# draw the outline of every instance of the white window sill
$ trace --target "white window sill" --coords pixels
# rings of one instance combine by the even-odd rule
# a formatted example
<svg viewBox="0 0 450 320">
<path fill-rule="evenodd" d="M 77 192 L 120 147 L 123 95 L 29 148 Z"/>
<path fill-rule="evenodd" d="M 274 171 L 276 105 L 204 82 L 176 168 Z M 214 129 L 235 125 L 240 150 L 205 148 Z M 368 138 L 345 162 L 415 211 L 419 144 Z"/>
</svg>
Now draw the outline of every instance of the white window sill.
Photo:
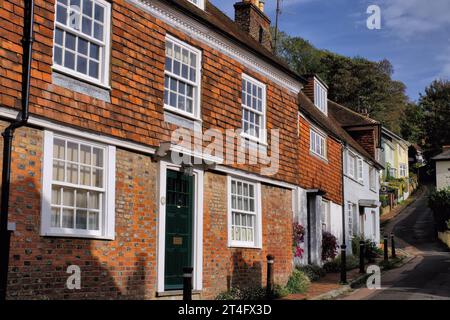
<svg viewBox="0 0 450 320">
<path fill-rule="evenodd" d="M 310 155 L 311 155 L 319 159 L 320 160 L 324 161 L 324 162 L 328 163 L 328 159 L 326 157 L 322 156 L 315 152 L 311 150 L 310 151 Z"/>
<path fill-rule="evenodd" d="M 183 295 L 183 290 L 166 290 L 168 291 L 164 291 L 160 292 L 161 291 L 156 292 L 156 297 L 182 297 Z M 193 295 L 200 295 L 202 292 L 202 290 L 199 290 L 193 289 L 192 292 Z"/>
<path fill-rule="evenodd" d="M 252 244 L 240 243 L 232 242 L 227 246 L 230 248 L 237 248 L 254 249 L 258 249 L 259 251 L 263 247 Z"/>
<path fill-rule="evenodd" d="M 69 238 L 80 238 L 96 240 L 105 240 L 110 241 L 114 240 L 114 237 L 110 237 L 98 235 L 79 234 L 73 233 L 46 232 L 41 234 L 42 237 L 48 237 Z"/>
<path fill-rule="evenodd" d="M 267 141 L 265 139 L 261 139 L 255 138 L 255 137 L 248 134 L 242 131 L 240 135 L 246 142 L 255 144 L 259 145 L 263 147 L 267 147 L 268 145 Z"/>
<path fill-rule="evenodd" d="M 171 106 L 165 105 L 164 106 L 164 110 L 170 112 L 174 114 L 176 114 L 185 118 L 187 118 L 196 122 L 200 122 L 201 124 L 202 120 L 201 117 L 195 116 L 194 115 L 180 110 Z"/>
<path fill-rule="evenodd" d="M 363 180 L 359 180 L 354 177 L 351 176 L 347 174 L 345 174 L 345 178 L 346 177 L 355 182 L 361 185 L 362 186 L 364 186 L 365 185 Z"/>
</svg>

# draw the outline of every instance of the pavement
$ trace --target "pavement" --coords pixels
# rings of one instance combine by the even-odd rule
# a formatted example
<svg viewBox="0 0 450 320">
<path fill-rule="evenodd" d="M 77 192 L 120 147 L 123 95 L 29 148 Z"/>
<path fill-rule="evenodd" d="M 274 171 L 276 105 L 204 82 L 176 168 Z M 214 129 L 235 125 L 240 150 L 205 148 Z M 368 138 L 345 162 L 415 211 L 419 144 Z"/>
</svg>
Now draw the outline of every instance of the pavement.
<svg viewBox="0 0 450 320">
<path fill-rule="evenodd" d="M 428 207 L 427 202 L 428 188 L 417 196 L 417 199 L 386 224 L 383 231 L 384 234 L 394 233 L 397 246 L 406 252 L 411 258 L 406 264 L 399 268 L 382 273 L 381 280 L 381 290 L 370 290 L 366 288 L 362 288 L 349 292 L 337 300 L 450 300 L 450 250 L 438 240 L 431 211 Z"/>
</svg>

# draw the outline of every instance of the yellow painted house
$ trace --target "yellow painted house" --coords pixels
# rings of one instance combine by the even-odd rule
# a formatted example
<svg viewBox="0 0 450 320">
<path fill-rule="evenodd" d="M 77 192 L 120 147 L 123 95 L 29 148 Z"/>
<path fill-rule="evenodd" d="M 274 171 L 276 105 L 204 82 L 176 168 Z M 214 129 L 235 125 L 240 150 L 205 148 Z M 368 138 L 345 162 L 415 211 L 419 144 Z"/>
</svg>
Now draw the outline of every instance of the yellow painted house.
<svg viewBox="0 0 450 320">
<path fill-rule="evenodd" d="M 411 144 L 396 134 L 383 127 L 382 130 L 382 144 L 381 155 L 380 159 L 382 164 L 385 168 L 383 171 L 383 179 L 386 181 L 389 177 L 398 179 L 405 178 L 405 179 L 409 178 L 408 151 L 408 149 Z M 410 195 L 406 192 L 403 197 L 405 199 Z"/>
</svg>

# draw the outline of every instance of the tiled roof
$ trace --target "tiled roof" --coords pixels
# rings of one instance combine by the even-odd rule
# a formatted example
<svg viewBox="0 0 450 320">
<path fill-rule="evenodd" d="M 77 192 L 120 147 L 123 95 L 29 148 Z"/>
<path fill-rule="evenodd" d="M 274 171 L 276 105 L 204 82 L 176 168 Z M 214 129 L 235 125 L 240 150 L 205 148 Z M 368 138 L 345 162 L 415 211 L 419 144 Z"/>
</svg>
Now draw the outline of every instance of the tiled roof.
<svg viewBox="0 0 450 320">
<path fill-rule="evenodd" d="M 443 151 L 443 152 L 432 158 L 432 160 L 450 160 L 450 148 Z"/>
<path fill-rule="evenodd" d="M 357 142 L 341 127 L 341 124 L 332 113 L 329 113 L 328 116 L 321 112 L 305 94 L 301 92 L 299 95 L 299 110 L 303 113 L 310 119 L 318 126 L 329 134 L 342 141 L 347 143 L 351 147 L 364 157 L 372 162 L 381 169 L 384 167 L 375 159 Z M 334 103 L 329 100 L 327 105 L 330 106 L 330 102 L 334 104 L 336 108 L 340 105 Z"/>
<path fill-rule="evenodd" d="M 277 57 L 270 51 L 265 48 L 248 34 L 240 29 L 238 25 L 209 1 L 205 0 L 205 10 L 203 10 L 186 0 L 159 0 L 171 6 L 179 9 L 184 13 L 201 22 L 209 26 L 213 30 L 236 42 L 241 46 L 257 54 L 261 58 L 274 65 L 287 74 L 304 84 L 306 81 L 303 77 L 291 69 L 287 63 L 281 59 Z"/>
<path fill-rule="evenodd" d="M 368 125 L 376 125 L 380 123 L 377 121 L 361 114 L 341 105 L 329 100 L 328 107 L 329 112 L 337 119 L 339 119 L 339 121 L 343 127 L 359 126 Z"/>
</svg>

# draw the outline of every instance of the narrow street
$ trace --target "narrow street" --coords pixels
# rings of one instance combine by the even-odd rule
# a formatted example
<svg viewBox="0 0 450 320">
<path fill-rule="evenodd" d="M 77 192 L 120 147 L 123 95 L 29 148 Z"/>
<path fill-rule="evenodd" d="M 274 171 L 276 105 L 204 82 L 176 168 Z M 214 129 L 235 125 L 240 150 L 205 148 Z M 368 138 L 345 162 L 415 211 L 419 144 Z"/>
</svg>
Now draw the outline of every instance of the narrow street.
<svg viewBox="0 0 450 320">
<path fill-rule="evenodd" d="M 415 257 L 402 267 L 383 273 L 381 277 L 382 290 L 370 290 L 366 288 L 358 289 L 341 299 L 347 300 L 365 299 L 372 300 L 450 300 L 450 251 L 437 239 L 435 231 L 431 212 L 427 205 L 427 192 L 423 192 L 414 203 L 405 209 L 395 218 L 386 225 L 383 231 L 386 235 L 393 231 L 396 237 L 398 247 Z"/>
</svg>

